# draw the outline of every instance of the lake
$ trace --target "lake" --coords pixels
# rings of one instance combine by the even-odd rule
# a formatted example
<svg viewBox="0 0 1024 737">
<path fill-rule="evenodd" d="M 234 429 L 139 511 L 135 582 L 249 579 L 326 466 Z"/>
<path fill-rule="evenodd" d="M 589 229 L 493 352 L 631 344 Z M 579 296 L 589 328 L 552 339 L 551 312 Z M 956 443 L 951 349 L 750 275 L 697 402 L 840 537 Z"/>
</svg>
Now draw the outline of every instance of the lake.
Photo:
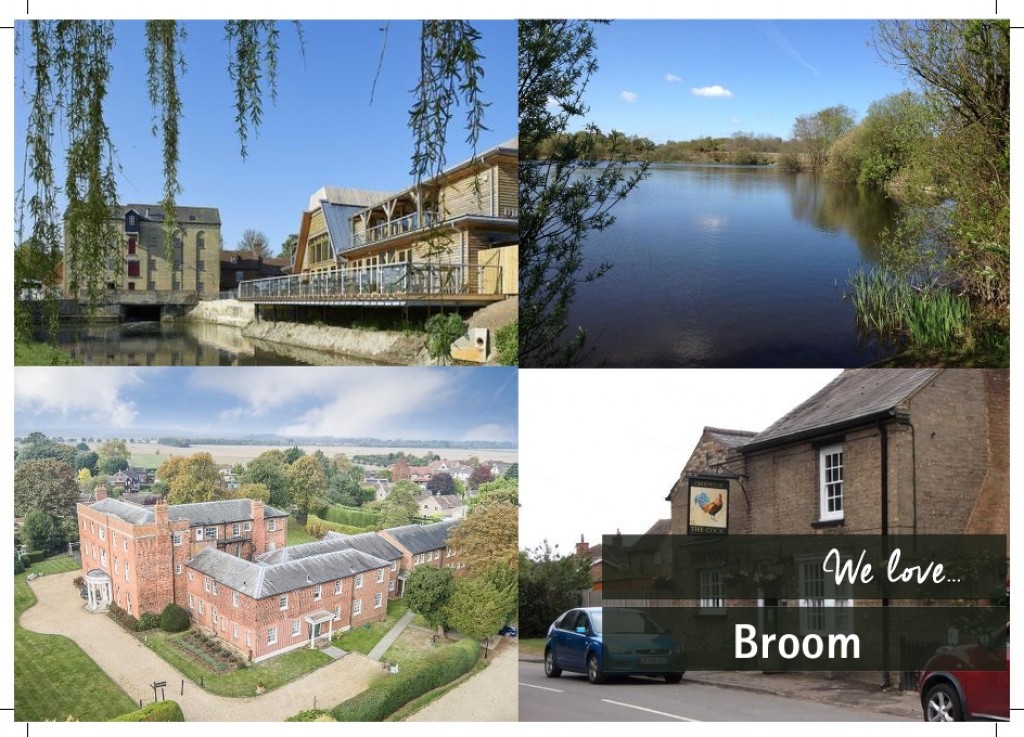
<svg viewBox="0 0 1024 737">
<path fill-rule="evenodd" d="M 78 325 L 62 325 L 58 332 L 58 346 L 74 355 L 80 364 L 88 366 L 213 366 L 358 365 L 378 365 L 371 361 L 243 337 L 240 328 L 207 323 L 166 322 L 127 322 Z M 36 339 L 47 341 L 46 332 L 40 332 Z"/>
<path fill-rule="evenodd" d="M 809 174 L 791 174 L 772 167 L 654 164 L 649 177 L 612 210 L 617 222 L 603 232 L 589 234 L 584 250 L 589 266 L 608 260 L 615 266 L 601 279 L 580 285 L 570 313 L 569 328 L 585 327 L 592 352 L 585 365 L 626 367 L 856 367 L 876 361 L 888 355 L 875 346 L 858 340 L 854 308 L 843 297 L 849 275 L 859 267 L 877 264 L 882 231 L 893 226 L 899 206 L 879 191 L 831 182 Z"/>
</svg>

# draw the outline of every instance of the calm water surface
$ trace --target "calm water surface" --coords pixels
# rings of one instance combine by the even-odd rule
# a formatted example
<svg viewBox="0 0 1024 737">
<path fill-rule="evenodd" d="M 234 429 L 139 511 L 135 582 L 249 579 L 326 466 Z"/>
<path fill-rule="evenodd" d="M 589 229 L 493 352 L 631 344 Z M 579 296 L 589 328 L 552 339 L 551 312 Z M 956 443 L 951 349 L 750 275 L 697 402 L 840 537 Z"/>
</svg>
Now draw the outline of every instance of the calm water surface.
<svg viewBox="0 0 1024 737">
<path fill-rule="evenodd" d="M 613 261 L 612 271 L 593 283 L 580 285 L 568 325 L 587 329 L 592 365 L 710 367 L 854 367 L 878 360 L 884 354 L 857 339 L 854 308 L 843 297 L 848 277 L 858 266 L 876 264 L 881 231 L 893 225 L 898 206 L 877 191 L 829 182 L 807 174 L 787 174 L 772 167 L 658 165 L 638 188 L 613 210 L 617 220 L 609 230 L 589 235 L 585 249 L 589 264 Z"/>
<path fill-rule="evenodd" d="M 84 326 L 62 326 L 58 334 L 58 345 L 73 354 L 83 366 L 168 366 L 349 365 L 378 365 L 364 360 L 324 352 L 249 339 L 242 335 L 240 328 L 204 323 L 179 323 L 140 322 L 115 324 L 95 324 Z M 46 334 L 40 334 L 37 339 L 47 341 Z"/>
</svg>

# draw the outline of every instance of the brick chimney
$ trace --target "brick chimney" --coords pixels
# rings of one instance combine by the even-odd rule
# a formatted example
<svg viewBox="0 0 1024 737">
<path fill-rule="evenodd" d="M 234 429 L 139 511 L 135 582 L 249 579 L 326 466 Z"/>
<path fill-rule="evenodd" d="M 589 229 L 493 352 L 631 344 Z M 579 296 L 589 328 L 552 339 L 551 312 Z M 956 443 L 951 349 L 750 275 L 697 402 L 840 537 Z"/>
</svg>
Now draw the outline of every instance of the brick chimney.
<svg viewBox="0 0 1024 737">
<path fill-rule="evenodd" d="M 575 550 L 575 555 L 580 556 L 585 555 L 589 548 L 589 543 L 585 542 L 584 535 L 581 534 L 580 542 L 576 543 Z"/>
<path fill-rule="evenodd" d="M 158 526 L 167 528 L 169 519 L 168 506 L 165 500 L 160 500 L 154 507 L 155 521 Z"/>
<path fill-rule="evenodd" d="M 95 487 L 94 492 L 95 500 L 100 501 L 108 497 L 108 493 L 106 487 L 102 485 L 98 485 L 100 486 Z"/>
<path fill-rule="evenodd" d="M 253 555 L 256 556 L 266 552 L 266 531 L 264 515 L 265 511 L 264 501 L 256 500 L 251 500 L 251 510 L 253 534 L 252 539 Z"/>
</svg>

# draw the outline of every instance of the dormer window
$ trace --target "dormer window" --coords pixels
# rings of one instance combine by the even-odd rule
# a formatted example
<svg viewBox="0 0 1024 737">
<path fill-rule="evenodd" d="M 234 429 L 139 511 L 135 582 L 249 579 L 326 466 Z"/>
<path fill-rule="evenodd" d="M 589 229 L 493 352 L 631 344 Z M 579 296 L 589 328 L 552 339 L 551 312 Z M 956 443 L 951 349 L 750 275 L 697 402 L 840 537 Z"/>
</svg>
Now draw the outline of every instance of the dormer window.
<svg viewBox="0 0 1024 737">
<path fill-rule="evenodd" d="M 125 220 L 124 225 L 126 233 L 139 233 L 140 222 L 139 215 L 133 210 L 129 210 L 125 215 Z"/>
</svg>

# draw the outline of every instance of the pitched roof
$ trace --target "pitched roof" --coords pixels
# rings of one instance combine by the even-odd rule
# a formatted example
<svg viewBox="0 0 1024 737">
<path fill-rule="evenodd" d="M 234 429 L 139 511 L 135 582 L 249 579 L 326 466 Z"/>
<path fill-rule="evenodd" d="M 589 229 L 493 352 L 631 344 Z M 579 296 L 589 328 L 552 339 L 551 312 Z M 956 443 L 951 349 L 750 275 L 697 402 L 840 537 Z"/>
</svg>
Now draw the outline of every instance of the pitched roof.
<svg viewBox="0 0 1024 737">
<path fill-rule="evenodd" d="M 256 599 L 282 594 L 309 586 L 343 578 L 379 568 L 390 567 L 390 562 L 357 550 L 347 549 L 270 565 L 250 562 L 207 546 L 188 562 L 189 567 L 213 578 L 219 583 Z"/>
<path fill-rule="evenodd" d="M 704 433 L 726 448 L 735 448 L 745 444 L 758 434 L 753 431 L 746 431 L 711 427 L 705 426 Z"/>
<path fill-rule="evenodd" d="M 219 208 L 203 207 L 177 206 L 175 210 L 175 218 L 178 222 L 185 223 L 192 222 L 214 224 L 221 224 Z M 121 218 L 130 210 L 135 210 L 143 220 L 163 222 L 164 214 L 162 206 L 155 204 L 129 204 L 119 205 L 114 208 L 115 217 Z"/>
<path fill-rule="evenodd" d="M 251 510 L 251 499 L 236 499 L 176 505 L 168 505 L 168 516 L 170 520 L 187 519 L 191 526 L 213 525 L 252 519 Z M 151 524 L 155 519 L 153 508 L 109 497 L 91 505 L 91 509 L 116 517 L 134 525 Z M 265 504 L 264 511 L 264 518 L 274 518 L 287 517 L 287 513 Z"/>
<path fill-rule="evenodd" d="M 386 530 L 400 544 L 411 553 L 415 554 L 445 547 L 451 528 L 458 524 L 459 520 L 447 520 L 437 523 L 425 525 L 417 525 L 413 524 Z"/>
<path fill-rule="evenodd" d="M 825 387 L 753 438 L 742 447 L 742 451 L 758 449 L 783 442 L 793 441 L 858 424 L 888 415 L 936 376 L 941 369 L 869 369 L 846 370 Z"/>
<path fill-rule="evenodd" d="M 322 201 L 337 205 L 348 205 L 360 208 L 369 206 L 388 197 L 390 193 L 382 191 L 367 190 L 345 187 L 324 186 L 320 188 L 310 196 L 308 210 L 312 211 L 320 207 Z"/>
<path fill-rule="evenodd" d="M 667 519 L 660 519 L 653 524 L 643 535 L 667 535 L 671 533 L 671 518 Z"/>
<path fill-rule="evenodd" d="M 257 558 L 258 563 L 273 564 L 297 560 L 326 553 L 349 549 L 356 550 L 381 559 L 391 561 L 401 558 L 403 553 L 373 531 L 354 535 L 346 535 L 330 530 L 322 540 L 282 548 L 264 553 Z"/>
</svg>

